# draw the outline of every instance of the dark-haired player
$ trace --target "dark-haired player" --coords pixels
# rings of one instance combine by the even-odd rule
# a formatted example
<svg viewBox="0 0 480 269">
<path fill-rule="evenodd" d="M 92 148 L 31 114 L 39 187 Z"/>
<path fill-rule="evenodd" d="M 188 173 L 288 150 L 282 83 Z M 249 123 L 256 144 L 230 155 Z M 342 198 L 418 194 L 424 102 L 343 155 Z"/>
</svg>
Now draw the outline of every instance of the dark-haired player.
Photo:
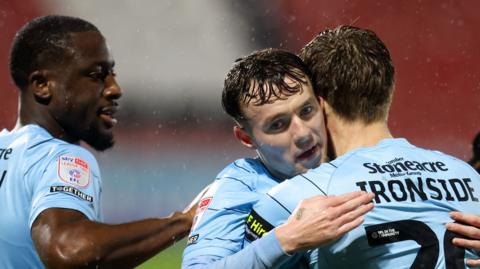
<svg viewBox="0 0 480 269">
<path fill-rule="evenodd" d="M 32 20 L 19 30 L 13 42 L 10 58 L 10 70 L 12 78 L 19 89 L 19 113 L 17 123 L 13 131 L 3 130 L 0 134 L 0 268 L 114 268 L 132 268 L 187 234 L 192 222 L 194 208 L 187 208 L 184 213 L 175 213 L 169 217 L 161 219 L 147 219 L 124 224 L 110 225 L 102 223 L 101 202 L 102 184 L 98 164 L 91 153 L 79 146 L 80 141 L 84 141 L 97 150 L 105 150 L 113 145 L 113 128 L 116 124 L 117 101 L 123 94 L 115 79 L 113 68 L 114 64 L 103 36 L 94 25 L 81 19 L 62 16 L 46 16 Z"/>
<path fill-rule="evenodd" d="M 301 204 L 315 210 L 308 217 L 299 222 L 294 219 L 246 248 L 243 243 L 244 236 L 255 237 L 262 236 L 269 227 L 263 227 L 254 216 L 247 217 L 253 205 L 271 188 L 284 180 L 318 166 L 325 157 L 326 135 L 321 108 L 312 87 L 308 69 L 296 55 L 282 50 L 267 49 L 255 52 L 236 61 L 226 77 L 223 91 L 222 102 L 224 109 L 234 120 L 234 135 L 243 145 L 257 153 L 257 157 L 237 160 L 225 168 L 219 175 L 199 204 L 196 222 L 193 226 L 183 258 L 183 268 L 242 268 L 271 268 L 282 264 L 291 256 L 286 253 L 292 253 L 333 240 L 361 223 L 363 214 L 372 208 L 372 204 L 366 205 L 374 196 L 365 193 L 357 192 L 335 197 L 315 197 Z M 302 265 L 302 261 L 293 260 L 297 269 Z"/>
</svg>

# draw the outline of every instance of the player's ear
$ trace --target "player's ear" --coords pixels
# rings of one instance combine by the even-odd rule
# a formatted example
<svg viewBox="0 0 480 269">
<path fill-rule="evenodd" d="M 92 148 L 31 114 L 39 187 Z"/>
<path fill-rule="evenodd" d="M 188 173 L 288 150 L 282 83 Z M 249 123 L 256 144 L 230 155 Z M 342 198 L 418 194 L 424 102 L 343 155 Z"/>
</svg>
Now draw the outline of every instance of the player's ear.
<svg viewBox="0 0 480 269">
<path fill-rule="evenodd" d="M 53 81 L 49 80 L 49 71 L 45 70 L 36 70 L 29 75 L 28 79 L 29 85 L 36 100 L 41 103 L 44 104 L 48 103 L 52 96 L 52 87 Z"/>
<path fill-rule="evenodd" d="M 324 100 L 321 96 L 317 96 L 318 101 L 321 107 L 322 106 L 323 108 L 324 103 L 323 105 Z"/>
<path fill-rule="evenodd" d="M 330 114 L 333 110 L 331 106 L 330 106 L 328 102 L 321 97 L 318 97 L 318 98 L 320 105 L 322 108 L 325 115 L 326 116 Z"/>
<path fill-rule="evenodd" d="M 237 125 L 236 124 L 233 128 L 234 135 L 242 144 L 248 148 L 252 149 L 256 149 L 256 147 L 249 133 L 243 128 Z"/>
</svg>

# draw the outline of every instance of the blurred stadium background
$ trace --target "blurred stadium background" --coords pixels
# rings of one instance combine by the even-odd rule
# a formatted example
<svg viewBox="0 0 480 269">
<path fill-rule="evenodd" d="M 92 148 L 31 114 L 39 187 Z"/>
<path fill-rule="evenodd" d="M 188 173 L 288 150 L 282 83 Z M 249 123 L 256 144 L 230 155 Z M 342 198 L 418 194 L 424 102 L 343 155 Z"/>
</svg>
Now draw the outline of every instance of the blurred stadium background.
<svg viewBox="0 0 480 269">
<path fill-rule="evenodd" d="M 16 30 L 27 21 L 36 16 L 54 13 L 81 17 L 94 23 L 105 35 L 115 57 L 118 79 L 124 90 L 116 148 L 97 155 L 102 169 L 104 185 L 104 211 L 107 222 L 114 223 L 149 217 L 164 216 L 175 210 L 181 210 L 226 164 L 239 157 L 253 154 L 240 146 L 231 136 L 231 123 L 221 110 L 220 97 L 224 76 L 235 59 L 256 49 L 267 47 L 282 47 L 296 52 L 317 33 L 327 27 L 350 24 L 375 30 L 390 49 L 396 67 L 397 87 L 391 114 L 390 126 L 395 136 L 404 136 L 419 145 L 440 150 L 466 160 L 471 157 L 471 141 L 480 128 L 480 38 L 478 34 L 480 2 L 475 0 L 413 0 L 409 1 L 299 0 L 264 1 L 241 0 L 183 1 L 71 0 L 0 0 L 0 128 L 13 128 L 16 116 L 17 93 L 10 79 L 7 64 L 10 44 Z M 185 243 L 181 242 L 138 268 L 179 268 L 181 252 Z"/>
</svg>

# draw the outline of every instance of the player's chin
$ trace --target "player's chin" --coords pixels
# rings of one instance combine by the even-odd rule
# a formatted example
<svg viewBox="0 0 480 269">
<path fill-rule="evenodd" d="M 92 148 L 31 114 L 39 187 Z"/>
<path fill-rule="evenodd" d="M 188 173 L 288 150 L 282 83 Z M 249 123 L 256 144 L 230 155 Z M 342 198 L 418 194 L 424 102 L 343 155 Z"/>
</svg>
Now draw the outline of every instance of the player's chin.
<svg viewBox="0 0 480 269">
<path fill-rule="evenodd" d="M 98 151 L 103 151 L 108 149 L 112 147 L 115 143 L 113 132 L 111 128 L 99 128 L 94 131 L 90 132 L 90 133 L 87 139 L 85 139 L 85 142 Z"/>
<path fill-rule="evenodd" d="M 302 165 L 305 171 L 308 170 L 318 167 L 321 163 L 321 157 L 320 155 L 316 157 L 309 160 L 309 161 L 302 163 Z"/>
<path fill-rule="evenodd" d="M 98 139 L 94 142 L 93 143 L 89 143 L 95 150 L 99 151 L 103 151 L 109 149 L 113 147 L 115 143 L 115 141 L 112 137 L 112 139 L 102 141 Z"/>
</svg>

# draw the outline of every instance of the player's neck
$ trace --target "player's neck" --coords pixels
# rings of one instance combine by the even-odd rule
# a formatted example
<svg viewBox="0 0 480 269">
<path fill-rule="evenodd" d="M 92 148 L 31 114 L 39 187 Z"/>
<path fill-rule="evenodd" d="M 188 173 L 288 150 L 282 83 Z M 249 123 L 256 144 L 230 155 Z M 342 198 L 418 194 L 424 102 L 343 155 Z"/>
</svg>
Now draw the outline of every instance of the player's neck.
<svg viewBox="0 0 480 269">
<path fill-rule="evenodd" d="M 48 107 L 42 106 L 34 105 L 32 100 L 28 98 L 24 97 L 19 99 L 19 108 L 17 121 L 14 130 L 17 130 L 28 124 L 34 124 L 39 126 L 43 128 L 54 137 L 65 141 L 69 143 L 75 144 L 79 143 L 78 139 L 75 139 L 69 136 L 62 127 L 57 121 L 48 111 Z"/>
<path fill-rule="evenodd" d="M 369 147 L 374 146 L 383 139 L 388 138 L 392 138 L 386 122 L 383 121 L 366 124 L 360 121 L 348 122 L 341 120 L 337 118 L 328 122 L 327 128 L 329 132 L 332 145 L 335 156 L 336 157 L 340 156 L 354 149 L 362 147 Z"/>
</svg>

